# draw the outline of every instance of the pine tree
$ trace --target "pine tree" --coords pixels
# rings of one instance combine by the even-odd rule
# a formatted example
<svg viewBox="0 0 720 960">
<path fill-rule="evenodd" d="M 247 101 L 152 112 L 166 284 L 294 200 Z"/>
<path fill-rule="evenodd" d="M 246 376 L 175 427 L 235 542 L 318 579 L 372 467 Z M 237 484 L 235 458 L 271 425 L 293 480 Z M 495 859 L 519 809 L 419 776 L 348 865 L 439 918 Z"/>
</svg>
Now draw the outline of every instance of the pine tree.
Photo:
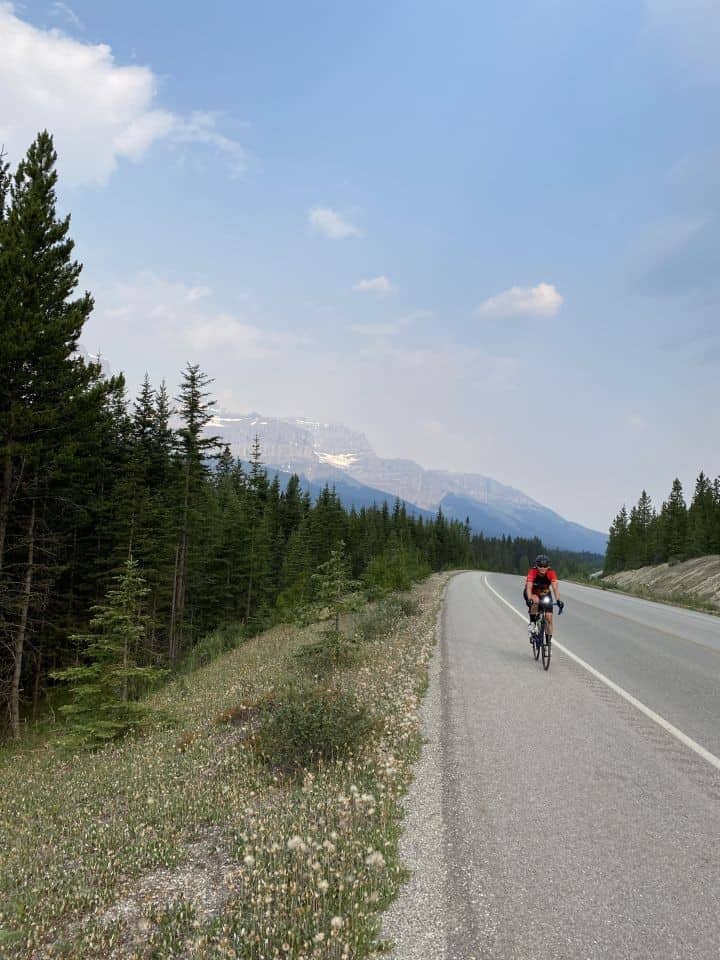
<svg viewBox="0 0 720 960">
<path fill-rule="evenodd" d="M 82 267 L 71 259 L 74 243 L 69 237 L 69 216 L 60 221 L 56 214 L 56 154 L 49 133 L 40 133 L 16 171 L 10 190 L 11 202 L 0 223 L 0 483 L 0 569 L 5 575 L 9 550 L 12 554 L 13 576 L 0 585 L 1 603 L 12 610 L 8 629 L 13 665 L 9 702 L 12 734 L 20 736 L 20 689 L 25 647 L 33 622 L 32 607 L 45 595 L 55 575 L 48 561 L 53 551 L 38 551 L 38 539 L 48 532 L 68 455 L 91 424 L 102 401 L 99 366 L 85 363 L 76 353 L 78 337 L 94 305 L 89 293 L 72 300 Z M 3 199 L 7 189 L 6 172 L 0 176 Z"/>
<path fill-rule="evenodd" d="M 680 481 L 677 477 L 673 483 L 671 492 L 661 511 L 664 552 L 664 560 L 683 560 L 685 556 L 687 537 L 687 510 Z"/>
<path fill-rule="evenodd" d="M 212 407 L 206 387 L 213 381 L 202 372 L 198 365 L 188 364 L 184 372 L 178 404 L 183 425 L 178 432 L 181 450 L 182 476 L 182 488 L 179 515 L 179 531 L 176 545 L 169 633 L 169 656 L 171 663 L 176 663 L 184 645 L 187 622 L 185 608 L 193 533 L 198 529 L 198 509 L 202 487 L 209 474 L 208 460 L 212 458 L 219 444 L 219 438 L 205 435 L 204 429 L 213 417 Z"/>
<path fill-rule="evenodd" d="M 360 584 L 351 578 L 344 542 L 340 541 L 336 548 L 331 551 L 329 559 L 320 565 L 312 578 L 315 596 L 315 605 L 318 612 L 327 614 L 334 622 L 334 632 L 339 634 L 339 625 L 340 615 L 357 608 L 359 597 Z"/>
<path fill-rule="evenodd" d="M 628 547 L 628 532 L 629 520 L 626 508 L 624 504 L 610 527 L 609 536 L 603 572 L 609 574 L 626 569 L 629 554 Z"/>
<path fill-rule="evenodd" d="M 105 602 L 95 607 L 95 615 L 90 622 L 92 633 L 74 638 L 83 649 L 87 664 L 68 668 L 55 674 L 56 678 L 71 685 L 71 702 L 59 708 L 70 724 L 69 743 L 97 746 L 126 734 L 147 718 L 147 706 L 139 701 L 143 693 L 163 676 L 164 672 L 154 667 L 140 665 L 147 636 L 144 603 L 147 591 L 136 561 L 129 559 L 122 574 L 115 578 L 117 585 L 109 590 Z"/>
<path fill-rule="evenodd" d="M 702 556 L 710 553 L 715 505 L 712 485 L 702 470 L 696 481 L 693 499 L 688 511 L 687 553 L 691 556 Z"/>
</svg>

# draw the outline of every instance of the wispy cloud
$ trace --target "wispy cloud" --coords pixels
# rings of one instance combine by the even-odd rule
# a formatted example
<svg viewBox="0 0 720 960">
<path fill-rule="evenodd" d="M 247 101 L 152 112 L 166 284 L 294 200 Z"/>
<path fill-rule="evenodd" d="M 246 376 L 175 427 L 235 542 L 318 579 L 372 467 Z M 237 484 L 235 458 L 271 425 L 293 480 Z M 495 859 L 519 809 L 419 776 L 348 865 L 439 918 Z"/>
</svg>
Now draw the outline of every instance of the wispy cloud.
<svg viewBox="0 0 720 960">
<path fill-rule="evenodd" d="M 227 158 L 231 172 L 234 176 L 240 176 L 246 171 L 248 164 L 248 155 L 246 151 L 240 144 L 220 133 L 217 126 L 219 118 L 218 113 L 195 111 L 188 119 L 177 118 L 171 138 L 178 143 L 197 143 L 210 145 Z"/>
<path fill-rule="evenodd" d="M 54 0 L 51 10 L 51 15 L 55 17 L 61 17 L 65 19 L 75 27 L 81 30 L 85 29 L 84 24 L 75 12 L 65 3 L 60 0 Z"/>
<path fill-rule="evenodd" d="M 98 290 L 96 310 L 90 322 L 91 336 L 106 350 L 103 339 L 115 340 L 117 327 L 121 325 L 133 351 L 140 353 L 158 350 L 158 344 L 167 344 L 166 352 L 187 352 L 188 348 L 202 357 L 213 358 L 220 350 L 224 355 L 252 358 L 266 358 L 298 342 L 298 338 L 289 334 L 272 331 L 225 311 L 215 310 L 205 301 L 213 295 L 210 288 L 171 281 L 151 272 L 143 272 L 131 281 L 114 284 L 111 288 Z"/>
<path fill-rule="evenodd" d="M 308 214 L 308 223 L 312 231 L 330 239 L 344 239 L 350 237 L 362 237 L 360 230 L 336 211 L 329 207 L 313 207 Z"/>
<path fill-rule="evenodd" d="M 207 144 L 227 158 L 233 176 L 243 171 L 247 160 L 243 148 L 220 132 L 216 113 L 198 112 L 185 117 L 159 107 L 156 102 L 157 77 L 148 66 L 118 66 L 108 45 L 84 43 L 59 31 L 39 29 L 19 18 L 10 4 L 0 2 L 0 139 L 14 162 L 22 156 L 40 128 L 52 130 L 62 161 L 63 181 L 71 185 L 106 183 L 122 158 L 140 162 L 156 142 Z M 71 18 L 73 11 L 64 4 L 56 4 L 55 11 Z"/>
<path fill-rule="evenodd" d="M 477 309 L 477 314 L 489 317 L 553 316 L 557 314 L 563 303 L 563 297 L 552 284 L 541 283 L 532 288 L 515 286 L 499 293 L 485 300 Z"/>
<path fill-rule="evenodd" d="M 370 279 L 364 279 L 355 284 L 352 289 L 358 292 L 365 292 L 374 294 L 379 297 L 383 298 L 396 291 L 397 287 L 393 285 L 387 277 L 383 275 Z"/>
<path fill-rule="evenodd" d="M 401 334 L 415 322 L 432 316 L 431 311 L 419 310 L 388 322 L 352 324 L 350 328 L 353 332 L 370 337 L 382 338 L 393 337 Z"/>
</svg>

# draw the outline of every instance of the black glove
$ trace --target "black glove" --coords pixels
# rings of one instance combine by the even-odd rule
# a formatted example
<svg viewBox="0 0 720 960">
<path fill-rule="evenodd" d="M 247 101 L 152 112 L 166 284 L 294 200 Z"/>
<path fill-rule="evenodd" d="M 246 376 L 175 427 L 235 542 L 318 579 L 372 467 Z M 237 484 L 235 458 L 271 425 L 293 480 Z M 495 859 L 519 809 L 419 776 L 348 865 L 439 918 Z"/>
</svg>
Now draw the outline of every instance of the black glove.
<svg viewBox="0 0 720 960">
<path fill-rule="evenodd" d="M 557 602 L 559 615 L 560 613 L 561 615 L 564 609 L 564 602 L 559 600 Z"/>
</svg>

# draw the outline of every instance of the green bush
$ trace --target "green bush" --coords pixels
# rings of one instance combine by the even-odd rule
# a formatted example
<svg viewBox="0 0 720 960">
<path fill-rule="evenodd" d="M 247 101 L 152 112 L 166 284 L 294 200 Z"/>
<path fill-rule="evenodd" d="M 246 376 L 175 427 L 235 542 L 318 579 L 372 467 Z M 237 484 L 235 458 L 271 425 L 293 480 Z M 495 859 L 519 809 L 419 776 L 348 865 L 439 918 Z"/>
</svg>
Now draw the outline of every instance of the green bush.
<svg viewBox="0 0 720 960">
<path fill-rule="evenodd" d="M 389 634 L 403 618 L 419 614 L 419 607 L 417 603 L 412 597 L 399 595 L 392 595 L 381 601 L 359 618 L 356 624 L 356 632 L 360 640 L 367 642 L 381 639 Z"/>
<path fill-rule="evenodd" d="M 294 659 L 312 675 L 325 676 L 335 670 L 353 666 L 360 660 L 360 654 L 357 645 L 349 641 L 338 631 L 331 629 L 323 632 L 319 641 L 302 646 L 294 655 Z"/>
<path fill-rule="evenodd" d="M 354 753 L 375 729 L 376 723 L 366 708 L 350 696 L 340 692 L 305 683 L 291 685 L 275 697 L 272 708 L 266 711 L 254 741 L 255 754 L 265 762 L 287 768 L 297 768 Z"/>
<path fill-rule="evenodd" d="M 363 583 L 371 596 L 379 597 L 393 591 L 408 591 L 413 583 L 429 575 L 431 570 L 428 564 L 421 559 L 417 550 L 407 548 L 398 544 L 390 542 L 383 553 L 370 560 L 362 576 Z"/>
<path fill-rule="evenodd" d="M 226 652 L 238 646 L 246 637 L 242 626 L 237 624 L 224 624 L 207 634 L 192 648 L 184 659 L 182 665 L 182 670 L 191 672 L 210 663 Z"/>
<path fill-rule="evenodd" d="M 407 596 L 399 596 L 397 599 L 398 606 L 403 617 L 410 617 L 417 616 L 420 612 L 420 607 L 418 602 L 413 597 Z"/>
</svg>

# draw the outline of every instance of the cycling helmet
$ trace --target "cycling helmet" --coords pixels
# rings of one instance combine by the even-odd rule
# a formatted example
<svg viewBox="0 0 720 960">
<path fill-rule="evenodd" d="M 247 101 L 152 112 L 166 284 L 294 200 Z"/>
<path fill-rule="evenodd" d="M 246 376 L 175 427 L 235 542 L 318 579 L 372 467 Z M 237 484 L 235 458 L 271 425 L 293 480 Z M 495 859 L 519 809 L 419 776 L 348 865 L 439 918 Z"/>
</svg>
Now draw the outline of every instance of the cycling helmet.
<svg viewBox="0 0 720 960">
<path fill-rule="evenodd" d="M 536 567 L 550 567 L 550 558 L 545 555 L 539 555 L 535 558 L 534 565 Z"/>
</svg>

